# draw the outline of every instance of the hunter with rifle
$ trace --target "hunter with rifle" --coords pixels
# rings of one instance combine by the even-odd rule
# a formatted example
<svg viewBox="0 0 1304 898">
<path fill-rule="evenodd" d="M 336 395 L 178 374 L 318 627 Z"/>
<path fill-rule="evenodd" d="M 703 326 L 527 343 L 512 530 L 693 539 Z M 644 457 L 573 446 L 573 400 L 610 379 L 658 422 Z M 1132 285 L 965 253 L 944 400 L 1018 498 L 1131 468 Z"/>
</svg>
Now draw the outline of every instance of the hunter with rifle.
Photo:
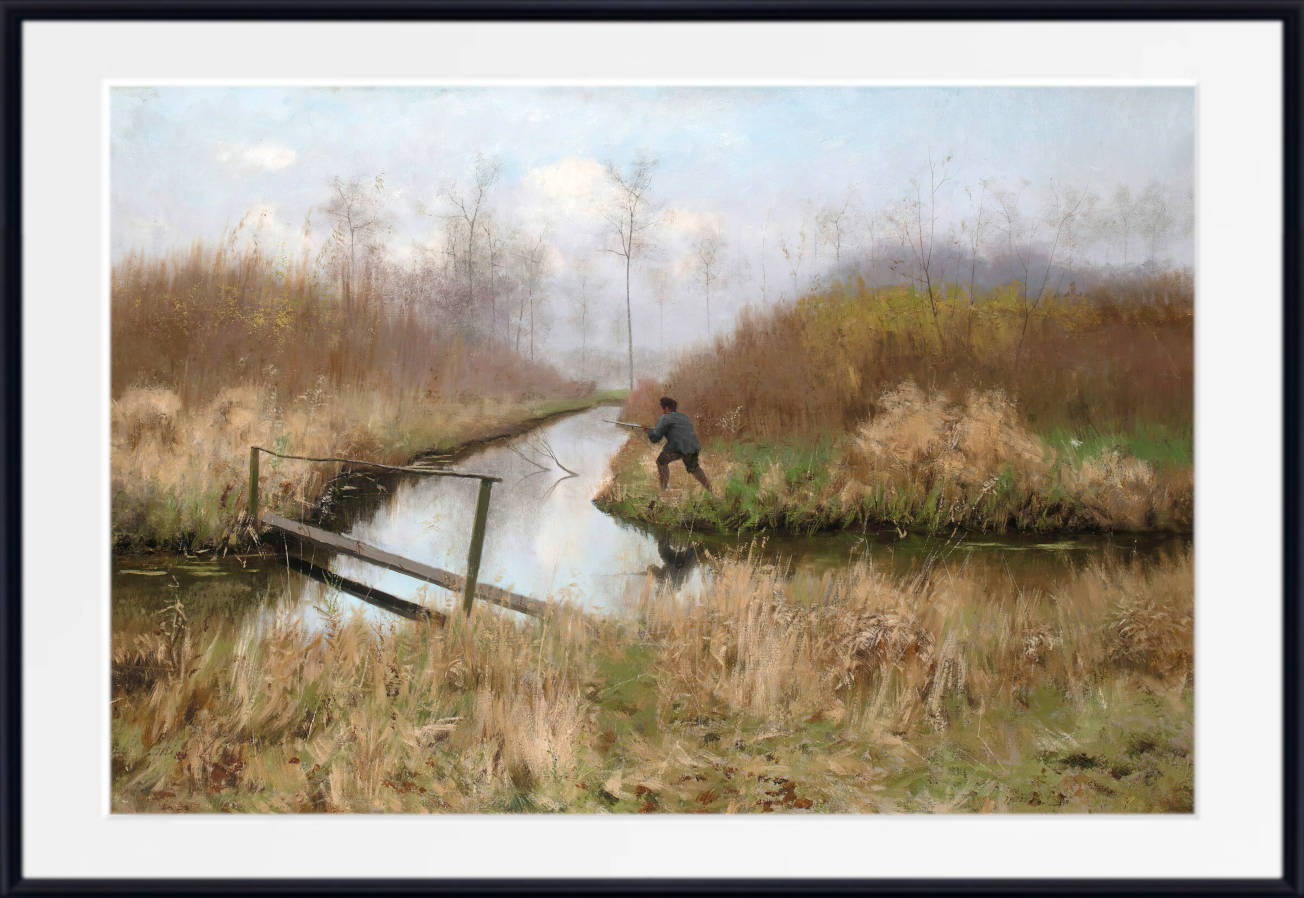
<svg viewBox="0 0 1304 898">
<path fill-rule="evenodd" d="M 609 422 L 643 430 L 653 445 L 665 438 L 666 444 L 656 460 L 660 488 L 663 493 L 668 489 L 671 463 L 681 459 L 686 469 L 708 492 L 712 492 L 711 482 L 700 466 L 699 457 L 701 446 L 691 421 L 687 416 L 677 411 L 677 401 L 664 395 L 659 401 L 662 414 L 655 427 L 650 428 L 624 421 Z"/>
</svg>

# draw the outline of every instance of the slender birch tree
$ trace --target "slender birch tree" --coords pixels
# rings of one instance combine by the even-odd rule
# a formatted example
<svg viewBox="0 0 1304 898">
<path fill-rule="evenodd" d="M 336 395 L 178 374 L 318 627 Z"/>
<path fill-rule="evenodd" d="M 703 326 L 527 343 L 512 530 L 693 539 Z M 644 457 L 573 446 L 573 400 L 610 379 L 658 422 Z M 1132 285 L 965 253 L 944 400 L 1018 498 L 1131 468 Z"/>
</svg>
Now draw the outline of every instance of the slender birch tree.
<svg viewBox="0 0 1304 898">
<path fill-rule="evenodd" d="M 628 385 L 632 391 L 634 384 L 634 364 L 632 330 L 631 271 L 633 261 L 645 247 L 647 232 L 657 221 L 648 196 L 657 162 L 654 158 L 640 155 L 623 171 L 613 163 L 607 163 L 606 173 L 613 190 L 613 199 L 606 215 L 619 244 L 608 251 L 623 258 L 625 271 L 626 328 L 628 363 Z"/>
</svg>

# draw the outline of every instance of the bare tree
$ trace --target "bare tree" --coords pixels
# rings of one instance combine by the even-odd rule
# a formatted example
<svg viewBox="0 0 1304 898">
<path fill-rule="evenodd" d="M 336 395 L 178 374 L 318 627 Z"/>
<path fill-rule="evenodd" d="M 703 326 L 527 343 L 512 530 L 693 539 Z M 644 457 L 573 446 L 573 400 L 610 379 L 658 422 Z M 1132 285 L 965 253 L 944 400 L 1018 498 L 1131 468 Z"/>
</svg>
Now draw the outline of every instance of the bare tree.
<svg viewBox="0 0 1304 898">
<path fill-rule="evenodd" d="M 1066 283 L 1069 290 L 1074 289 L 1075 277 L 1075 268 L 1079 260 L 1078 253 L 1082 246 L 1084 233 L 1090 237 L 1091 222 L 1099 205 L 1099 196 L 1090 190 L 1080 191 L 1074 188 L 1051 184 L 1052 200 L 1047 210 L 1052 224 L 1056 223 L 1063 212 L 1071 211 L 1064 223 L 1057 253 L 1061 274 L 1056 280 L 1055 290 L 1065 289 Z"/>
<path fill-rule="evenodd" d="M 1126 184 L 1120 184 L 1115 191 L 1113 199 L 1113 226 L 1121 236 L 1122 244 L 1122 265 L 1127 267 L 1129 259 L 1129 248 L 1131 231 L 1136 215 L 1136 204 L 1133 199 L 1130 190 Z"/>
<path fill-rule="evenodd" d="M 966 186 L 965 191 L 972 205 L 972 216 L 967 220 L 960 220 L 960 233 L 965 236 L 969 253 L 969 265 L 967 289 L 967 311 L 964 344 L 964 349 L 972 355 L 973 349 L 973 324 L 975 312 L 977 260 L 982 248 L 983 233 L 987 222 L 985 215 L 985 202 L 988 183 L 985 179 L 979 182 L 977 201 L 974 205 L 974 191 Z"/>
<path fill-rule="evenodd" d="M 1007 248 L 1019 271 L 1022 326 L 1015 353 L 1016 366 L 1021 356 L 1021 351 L 1032 316 L 1044 297 L 1059 254 L 1071 240 L 1072 227 L 1086 200 L 1087 194 L 1052 186 L 1050 203 L 1041 219 L 1028 220 L 1020 211 L 1021 193 L 999 190 L 996 195 L 1005 226 Z M 1038 255 L 1045 252 L 1040 277 L 1036 273 Z M 1049 240 L 1042 239 L 1042 226 L 1048 228 Z"/>
<path fill-rule="evenodd" d="M 345 307 L 351 310 L 355 300 L 355 278 L 358 245 L 386 226 L 383 174 L 378 174 L 369 185 L 357 178 L 346 180 L 336 176 L 331 182 L 331 196 L 324 209 L 333 222 L 330 240 L 338 256 Z"/>
<path fill-rule="evenodd" d="M 835 264 L 840 263 L 840 255 L 846 229 L 851 217 L 849 213 L 853 198 L 853 191 L 849 188 L 845 193 L 840 204 L 827 206 L 819 213 L 816 219 L 817 232 L 820 240 L 833 248 L 835 255 Z"/>
<path fill-rule="evenodd" d="M 717 267 L 720 253 L 724 246 L 723 237 L 714 228 L 700 234 L 694 244 L 694 260 L 698 273 L 702 280 L 705 293 L 705 308 L 708 341 L 712 334 L 710 304 L 712 283 L 718 278 Z"/>
<path fill-rule="evenodd" d="M 481 225 L 488 255 L 487 263 L 488 268 L 491 321 L 490 333 L 495 340 L 499 339 L 496 308 L 498 295 L 497 272 L 502 268 L 501 259 L 503 252 L 503 239 L 498 233 L 492 220 L 486 220 Z"/>
<path fill-rule="evenodd" d="M 648 196 L 657 160 L 640 154 L 623 173 L 614 163 L 607 163 L 606 172 L 615 194 L 607 216 L 618 240 L 618 248 L 608 250 L 624 258 L 626 294 L 626 328 L 628 359 L 628 384 L 632 391 L 634 384 L 634 365 L 632 331 L 632 310 L 630 286 L 630 273 L 633 260 L 646 244 L 646 232 L 656 221 Z"/>
<path fill-rule="evenodd" d="M 591 261 L 587 258 L 580 258 L 572 264 L 577 290 L 577 296 L 575 301 L 574 310 L 580 328 L 582 344 L 581 349 L 580 373 L 583 378 L 587 373 L 587 343 L 588 321 L 590 310 L 589 283 L 591 276 Z"/>
<path fill-rule="evenodd" d="M 477 155 L 473 184 L 466 194 L 461 193 L 456 184 L 451 184 L 444 189 L 447 200 L 456 210 L 455 216 L 466 229 L 465 260 L 467 299 L 466 309 L 474 311 L 474 291 L 475 247 L 477 224 L 485 205 L 487 194 L 499 177 L 501 166 L 497 159 L 488 159 Z M 491 310 L 491 315 L 496 319 L 496 310 Z"/>
<path fill-rule="evenodd" d="M 967 296 L 970 307 L 974 306 L 975 298 L 976 264 L 982 248 L 983 231 L 987 222 L 985 215 L 985 203 L 988 181 L 984 179 L 980 181 L 977 201 L 970 219 L 960 223 L 961 232 L 966 234 L 969 247 L 969 270 Z M 973 190 L 966 186 L 965 191 L 971 202 L 973 202 Z"/>
<path fill-rule="evenodd" d="M 523 328 L 528 314 L 529 330 L 529 357 L 532 362 L 535 356 L 535 314 L 547 260 L 546 231 L 540 230 L 532 242 L 522 245 L 516 255 L 522 266 L 523 290 L 516 337 L 516 350 L 519 354 Z"/>
<path fill-rule="evenodd" d="M 671 273 L 666 267 L 660 267 L 653 274 L 651 281 L 654 298 L 658 306 L 659 320 L 659 350 L 664 351 L 664 313 L 665 307 L 672 294 L 672 286 L 673 278 Z"/>
<path fill-rule="evenodd" d="M 455 230 L 450 228 L 444 232 L 444 246 L 443 253 L 445 278 L 450 281 L 456 277 L 459 253 L 459 240 L 460 236 Z"/>
<path fill-rule="evenodd" d="M 804 226 L 798 231 L 798 238 L 794 245 L 790 246 L 786 237 L 780 237 L 779 248 L 787 263 L 792 281 L 794 299 L 798 294 L 798 280 L 807 245 L 807 234 Z"/>
<path fill-rule="evenodd" d="M 874 211 L 866 205 L 861 207 L 858 217 L 865 236 L 865 251 L 868 261 L 868 268 L 870 280 L 870 285 L 874 298 L 878 299 L 878 287 L 879 239 L 882 225 L 879 212 Z"/>
<path fill-rule="evenodd" d="M 928 165 L 929 186 L 926 198 L 919 178 L 911 178 L 914 195 L 913 199 L 907 197 L 892 219 L 902 243 L 909 251 L 911 264 L 908 277 L 925 290 L 929 308 L 940 341 L 945 344 L 938 305 L 941 284 L 944 280 L 944 273 L 935 270 L 934 259 L 937 218 L 937 198 L 940 190 L 950 179 L 944 175 L 930 153 Z M 941 164 L 943 168 L 952 158 L 948 155 Z"/>
<path fill-rule="evenodd" d="M 1174 218 L 1169 209 L 1168 202 L 1161 187 L 1157 181 L 1151 181 L 1146 187 L 1137 201 L 1136 208 L 1138 223 L 1148 239 L 1148 261 L 1153 262 L 1157 259 L 1160 246 L 1166 239 L 1174 223 Z"/>
</svg>

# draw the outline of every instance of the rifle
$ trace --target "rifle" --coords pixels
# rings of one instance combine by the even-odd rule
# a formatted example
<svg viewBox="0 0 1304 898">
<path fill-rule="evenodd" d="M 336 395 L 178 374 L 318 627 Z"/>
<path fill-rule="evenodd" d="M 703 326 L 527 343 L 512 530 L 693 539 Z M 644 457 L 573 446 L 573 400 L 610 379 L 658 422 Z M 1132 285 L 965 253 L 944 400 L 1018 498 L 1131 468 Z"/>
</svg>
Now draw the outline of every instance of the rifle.
<svg viewBox="0 0 1304 898">
<path fill-rule="evenodd" d="M 615 421 L 608 419 L 602 419 L 607 423 L 609 423 L 636 429 L 641 431 L 647 429 L 642 425 L 629 422 L 619 421 Z"/>
</svg>

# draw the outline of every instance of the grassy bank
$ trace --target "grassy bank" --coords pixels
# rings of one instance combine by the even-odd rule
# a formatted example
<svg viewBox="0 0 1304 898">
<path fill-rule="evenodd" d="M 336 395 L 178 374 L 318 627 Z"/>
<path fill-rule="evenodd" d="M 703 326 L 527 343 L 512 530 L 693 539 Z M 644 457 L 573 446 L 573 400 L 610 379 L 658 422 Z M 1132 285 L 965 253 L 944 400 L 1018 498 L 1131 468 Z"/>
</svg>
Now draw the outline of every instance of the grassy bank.
<svg viewBox="0 0 1304 898">
<path fill-rule="evenodd" d="M 380 389 L 356 388 L 298 397 L 285 406 L 279 405 L 274 390 L 250 386 L 223 389 L 210 403 L 185 408 L 174 391 L 134 388 L 112 404 L 113 543 L 120 551 L 238 548 L 252 543 L 244 513 L 247 501 L 249 446 L 256 445 L 284 453 L 321 457 L 347 457 L 401 466 L 423 452 L 450 452 L 465 444 L 508 433 L 540 418 L 619 399 L 619 395 L 601 391 L 560 398 L 484 397 L 455 401 L 397 396 Z M 262 507 L 296 519 L 310 510 L 340 466 L 264 457 L 259 469 Z"/>
<path fill-rule="evenodd" d="M 585 621 L 565 611 L 544 622 L 482 612 L 439 625 L 369 626 L 326 608 L 325 632 L 309 633 L 299 618 L 281 614 L 269 629 L 188 615 L 178 606 L 118 623 L 113 636 L 112 804 L 116 812 L 406 811 L 415 812 L 1189 812 L 1193 809 L 1192 708 L 1192 562 L 1188 553 L 1145 569 L 1126 565 L 1081 569 L 1045 594 L 983 577 L 961 566 L 935 565 L 910 578 L 890 578 L 868 567 L 786 579 L 773 569 L 744 561 L 724 562 L 704 596 L 681 600 L 646 585 L 629 621 Z"/>
<path fill-rule="evenodd" d="M 679 471 L 672 471 L 674 496 L 660 497 L 647 443 L 633 438 L 612 463 L 612 480 L 599 498 L 600 505 L 632 521 L 705 530 L 885 528 L 926 533 L 956 527 L 971 531 L 1191 530 L 1193 493 L 1193 304 L 1190 278 L 1177 274 L 1103 287 L 1085 295 L 1071 290 L 1029 303 L 1014 286 L 973 297 L 951 285 L 930 296 L 905 286 L 834 285 L 794 303 L 742 318 L 733 334 L 683 358 L 663 382 L 642 382 L 622 411 L 629 420 L 652 420 L 659 395 L 670 394 L 693 420 L 704 443 L 703 464 L 717 486 L 715 497 L 702 496 Z"/>
<path fill-rule="evenodd" d="M 915 383 L 927 394 L 943 394 L 962 400 L 970 392 L 1001 391 L 1018 405 L 1023 420 L 1037 433 L 1131 434 L 1155 429 L 1190 434 L 1193 418 L 1193 284 L 1189 276 L 1176 274 L 1120 283 L 1088 292 L 1049 293 L 1032 306 L 1014 286 L 973 297 L 957 285 L 936 289 L 934 298 L 906 286 L 870 287 L 864 283 L 836 284 L 787 305 L 743 315 L 735 329 L 709 347 L 686 355 L 654 390 L 666 390 L 693 413 L 703 436 L 771 441 L 849 433 L 882 411 L 880 400 L 905 382 Z M 644 416 L 655 407 L 637 407 Z"/>
<path fill-rule="evenodd" d="M 220 549 L 251 544 L 245 513 L 250 445 L 295 455 L 348 457 L 401 465 L 422 452 L 444 451 L 498 434 L 540 417 L 619 397 L 564 378 L 547 365 L 522 359 L 507 346 L 445 321 L 441 311 L 405 300 L 381 283 L 360 282 L 344 298 L 310 260 L 268 257 L 256 248 L 237 251 L 228 244 L 156 258 L 129 256 L 114 266 L 112 301 L 112 505 L 114 546 L 122 551 Z M 265 507 L 296 518 L 313 505 L 337 466 L 265 458 L 259 473 Z"/>
<path fill-rule="evenodd" d="M 805 440 L 707 439 L 701 461 L 714 482 L 715 494 L 707 496 L 679 466 L 672 466 L 671 492 L 662 495 L 656 480 L 654 452 L 643 438 L 632 438 L 613 459 L 611 477 L 596 500 L 602 508 L 631 521 L 703 531 L 781 530 L 802 533 L 838 528 L 863 529 L 884 528 L 929 533 L 954 529 L 987 533 L 1121 530 L 1190 532 L 1194 508 L 1189 434 L 1157 428 L 1132 434 L 1104 434 L 1061 430 L 1042 437 L 1028 428 L 1014 403 L 1001 392 L 970 392 L 963 402 L 925 393 L 909 382 L 877 399 L 879 413 L 846 435 Z M 630 403 L 651 400 L 638 395 Z"/>
</svg>

